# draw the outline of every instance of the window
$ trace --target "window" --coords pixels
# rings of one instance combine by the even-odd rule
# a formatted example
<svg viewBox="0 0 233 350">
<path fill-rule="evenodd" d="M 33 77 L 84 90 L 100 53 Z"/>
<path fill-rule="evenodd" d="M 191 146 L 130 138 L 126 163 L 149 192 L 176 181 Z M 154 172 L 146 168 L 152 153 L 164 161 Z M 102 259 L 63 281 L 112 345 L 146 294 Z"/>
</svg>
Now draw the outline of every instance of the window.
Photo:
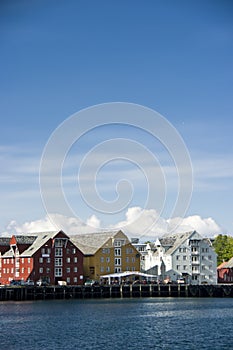
<svg viewBox="0 0 233 350">
<path fill-rule="evenodd" d="M 46 273 L 49 274 L 50 272 L 50 268 L 46 268 Z"/>
<path fill-rule="evenodd" d="M 50 263 L 50 258 L 47 258 L 46 261 L 48 263 Z"/>
<path fill-rule="evenodd" d="M 115 248 L 114 252 L 115 254 L 115 256 L 121 256 L 121 248 Z"/>
<path fill-rule="evenodd" d="M 187 260 L 187 256 L 185 254 L 183 257 L 183 260 Z"/>
<path fill-rule="evenodd" d="M 43 273 L 43 267 L 41 268 L 39 268 L 39 273 Z"/>
<path fill-rule="evenodd" d="M 176 257 L 176 260 L 179 260 L 180 256 L 178 254 Z"/>
<path fill-rule="evenodd" d="M 67 282 L 69 285 L 70 281 L 70 277 L 67 277 Z"/>
<path fill-rule="evenodd" d="M 28 263 L 30 263 L 30 258 L 28 258 Z"/>
<path fill-rule="evenodd" d="M 77 273 L 78 269 L 78 267 L 74 267 L 74 272 Z"/>
<path fill-rule="evenodd" d="M 115 265 L 121 265 L 121 258 L 115 258 Z"/>
<path fill-rule="evenodd" d="M 41 258 L 43 257 L 39 258 L 39 263 L 43 263 L 43 258 Z"/>
<path fill-rule="evenodd" d="M 126 261 L 128 264 L 129 260 L 129 257 L 126 257 Z"/>
<path fill-rule="evenodd" d="M 77 283 L 77 277 L 74 277 L 73 281 L 75 282 L 73 283 Z"/>
<path fill-rule="evenodd" d="M 130 270 L 135 271 L 135 267 L 131 267 L 133 268 Z"/>
<path fill-rule="evenodd" d="M 62 266 L 62 258 L 55 258 L 55 266 Z"/>
<path fill-rule="evenodd" d="M 121 272 L 121 268 L 119 267 L 115 267 L 115 273 L 120 273 Z"/>
<path fill-rule="evenodd" d="M 70 257 L 67 257 L 66 261 L 68 262 L 66 263 L 70 263 Z"/>
<path fill-rule="evenodd" d="M 110 267 L 108 267 L 110 266 L 106 267 L 106 272 L 110 272 Z"/>
<path fill-rule="evenodd" d="M 24 262 L 24 258 L 22 258 L 21 262 L 22 260 L 22 265 Z"/>
<path fill-rule="evenodd" d="M 73 254 L 77 253 L 76 252 L 76 248 L 73 248 L 72 251 Z"/>
<path fill-rule="evenodd" d="M 110 248 L 103 248 L 102 251 L 103 254 L 110 254 Z"/>
<path fill-rule="evenodd" d="M 70 249 L 68 247 L 66 250 L 67 255 L 68 254 L 70 254 Z"/>
<path fill-rule="evenodd" d="M 66 270 L 67 273 L 70 273 L 70 267 L 67 267 Z"/>
<path fill-rule="evenodd" d="M 29 266 L 28 269 L 28 273 L 32 272 L 31 271 Z"/>
<path fill-rule="evenodd" d="M 74 257 L 74 263 L 77 263 L 78 259 L 77 257 Z"/>
<path fill-rule="evenodd" d="M 63 245 L 64 241 L 61 239 L 55 239 L 55 247 L 63 247 Z"/>
<path fill-rule="evenodd" d="M 102 265 L 100 268 L 101 273 L 105 272 L 104 271 L 104 267 Z"/>
<path fill-rule="evenodd" d="M 121 247 L 121 242 L 122 244 L 121 240 L 115 240 L 114 242 L 114 246 L 117 247 Z"/>
<path fill-rule="evenodd" d="M 55 256 L 62 256 L 62 248 L 55 248 Z"/>
<path fill-rule="evenodd" d="M 187 265 L 184 265 L 183 268 L 183 270 L 187 270 Z"/>
<path fill-rule="evenodd" d="M 110 263 L 110 257 L 106 257 L 106 262 L 109 263 Z"/>
<path fill-rule="evenodd" d="M 22 275 L 24 272 L 24 268 L 22 268 L 21 272 L 22 270 Z"/>
<path fill-rule="evenodd" d="M 51 253 L 51 249 L 49 248 L 47 248 L 47 254 L 50 254 Z"/>
<path fill-rule="evenodd" d="M 61 277 L 62 275 L 62 268 L 55 268 L 55 277 Z"/>
<path fill-rule="evenodd" d="M 102 264 L 104 261 L 104 257 L 101 257 L 100 260 Z"/>
<path fill-rule="evenodd" d="M 41 251 L 42 254 L 45 254 L 45 248 L 42 248 Z"/>
<path fill-rule="evenodd" d="M 135 257 L 132 257 L 132 263 L 135 263 Z"/>
<path fill-rule="evenodd" d="M 176 265 L 176 269 L 179 270 L 180 269 L 180 265 Z"/>
<path fill-rule="evenodd" d="M 126 248 L 126 254 L 132 254 L 133 253 L 133 249 L 131 248 Z"/>
</svg>

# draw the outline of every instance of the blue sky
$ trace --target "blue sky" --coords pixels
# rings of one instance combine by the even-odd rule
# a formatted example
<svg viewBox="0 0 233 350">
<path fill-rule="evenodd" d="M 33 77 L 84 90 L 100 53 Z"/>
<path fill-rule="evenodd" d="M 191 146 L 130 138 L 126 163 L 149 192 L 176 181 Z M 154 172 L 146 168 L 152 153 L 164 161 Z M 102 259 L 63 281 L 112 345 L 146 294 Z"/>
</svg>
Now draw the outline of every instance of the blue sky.
<svg viewBox="0 0 233 350">
<path fill-rule="evenodd" d="M 197 227 L 203 219 L 211 218 L 211 224 L 204 220 L 206 233 L 218 231 L 212 224 L 216 224 L 221 231 L 233 234 L 232 208 L 233 204 L 233 152 L 232 137 L 233 121 L 232 117 L 233 109 L 232 87 L 233 83 L 233 6 L 231 1 L 175 1 L 74 1 L 13 0 L 0 3 L 1 84 L 0 97 L 1 135 L 0 145 L 1 169 L 0 179 L 1 203 L 0 232 L 19 229 L 26 223 L 37 222 L 36 229 L 46 216 L 40 194 L 39 179 L 39 165 L 44 146 L 54 130 L 71 115 L 92 105 L 117 101 L 134 103 L 154 109 L 166 118 L 182 136 L 190 153 L 194 174 L 194 183 L 192 199 L 186 215 L 195 225 L 195 217 L 199 216 Z M 109 137 L 133 135 L 134 139 L 143 143 L 159 156 L 162 166 L 166 166 L 165 155 L 159 145 L 152 142 L 147 135 L 124 129 L 108 127 L 107 133 Z M 93 140 L 101 140 L 106 131 L 102 130 L 83 142 L 76 152 L 77 157 L 84 154 L 93 144 Z M 133 177 L 137 197 L 128 207 L 142 206 L 144 188 L 141 184 L 141 178 Z M 111 198 L 111 182 L 107 176 L 108 168 L 101 180 L 107 186 L 101 188 L 104 197 Z M 76 208 L 86 220 L 93 213 L 85 208 L 77 199 Z M 115 162 L 110 171 L 116 167 L 121 174 L 132 169 L 132 164 L 124 168 L 124 164 Z M 67 165 L 66 174 L 72 177 L 77 176 L 77 165 L 71 171 Z M 168 202 L 174 199 L 172 189 L 168 194 Z M 72 190 L 66 195 L 74 202 Z M 117 219 L 124 222 L 125 211 Z M 167 183 L 173 180 L 171 175 Z M 157 211 L 156 202 L 153 209 Z M 107 223 L 111 223 L 110 215 Z"/>
</svg>

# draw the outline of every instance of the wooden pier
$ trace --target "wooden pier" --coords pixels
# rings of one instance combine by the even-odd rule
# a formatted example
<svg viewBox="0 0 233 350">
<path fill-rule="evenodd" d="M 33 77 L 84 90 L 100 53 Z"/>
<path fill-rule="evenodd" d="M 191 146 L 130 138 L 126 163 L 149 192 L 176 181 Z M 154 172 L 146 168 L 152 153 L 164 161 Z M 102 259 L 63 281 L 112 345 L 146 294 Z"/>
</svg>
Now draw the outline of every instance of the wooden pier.
<svg viewBox="0 0 233 350">
<path fill-rule="evenodd" d="M 48 286 L 44 287 L 24 286 L 12 286 L 0 287 L 0 301 L 22 301 L 31 300 L 64 299 L 113 298 L 132 298 L 155 297 L 216 297 L 220 298 L 233 297 L 233 284 L 215 285 L 184 285 L 180 284 L 176 285 L 170 284 L 149 284 L 143 285 L 112 285 L 90 286 Z"/>
</svg>

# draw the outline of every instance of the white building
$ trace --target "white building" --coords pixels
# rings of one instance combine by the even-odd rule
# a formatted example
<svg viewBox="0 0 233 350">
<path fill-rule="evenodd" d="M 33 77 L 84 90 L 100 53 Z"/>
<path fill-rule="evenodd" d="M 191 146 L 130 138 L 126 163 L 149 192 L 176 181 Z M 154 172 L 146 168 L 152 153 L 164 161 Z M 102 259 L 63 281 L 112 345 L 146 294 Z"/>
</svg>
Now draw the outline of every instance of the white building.
<svg viewBox="0 0 233 350">
<path fill-rule="evenodd" d="M 168 236 L 164 236 L 153 243 L 142 244 L 138 243 L 133 245 L 138 249 L 142 255 L 141 260 L 141 270 L 144 272 L 157 274 L 161 280 L 168 279 L 175 281 L 182 277 L 184 278 L 187 283 L 198 284 L 208 283 L 209 284 L 217 284 L 217 256 L 212 247 L 212 244 L 210 240 L 202 237 L 199 233 L 193 231 L 179 234 L 175 234 Z"/>
</svg>

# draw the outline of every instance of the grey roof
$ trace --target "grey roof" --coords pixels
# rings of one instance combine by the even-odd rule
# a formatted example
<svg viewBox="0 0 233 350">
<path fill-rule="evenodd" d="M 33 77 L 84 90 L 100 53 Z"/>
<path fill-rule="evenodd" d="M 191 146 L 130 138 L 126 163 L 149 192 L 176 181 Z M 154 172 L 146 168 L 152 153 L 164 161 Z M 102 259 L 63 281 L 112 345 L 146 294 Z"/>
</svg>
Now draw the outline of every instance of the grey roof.
<svg viewBox="0 0 233 350">
<path fill-rule="evenodd" d="M 33 233 L 29 235 L 25 235 L 15 236 L 16 240 L 18 244 L 30 244 L 30 246 L 19 255 L 22 257 L 29 257 L 33 256 L 34 253 L 50 239 L 55 237 L 60 231 L 48 231 L 50 232 L 45 232 Z M 10 248 L 6 253 L 3 254 L 3 257 L 13 257 L 13 253 Z"/>
<path fill-rule="evenodd" d="M 0 237 L 0 246 L 9 246 L 10 245 L 10 241 L 11 237 Z"/>
<path fill-rule="evenodd" d="M 180 247 L 187 239 L 191 238 L 191 237 L 194 233 L 198 233 L 195 231 L 191 231 L 189 232 L 181 233 L 177 233 L 170 236 L 165 236 L 165 237 L 160 239 L 161 244 L 165 247 L 169 247 L 169 248 L 166 253 L 169 254 L 171 254 L 176 251 L 176 249 Z"/>
<path fill-rule="evenodd" d="M 120 231 L 118 230 L 119 231 L 100 232 L 96 233 L 84 234 L 70 235 L 70 240 L 86 255 L 91 255 L 95 254 L 97 250 L 101 248 L 104 244 L 106 244 L 108 240 L 114 237 Z"/>
<path fill-rule="evenodd" d="M 20 236 L 15 235 L 14 237 L 15 237 L 17 244 L 30 244 L 30 245 L 35 241 L 36 237 L 36 235 L 18 235 Z"/>
<path fill-rule="evenodd" d="M 14 256 L 14 255 L 11 249 L 10 249 L 1 256 L 4 258 L 10 258 Z"/>
<path fill-rule="evenodd" d="M 233 268 L 233 256 L 229 261 L 225 263 L 223 267 L 226 268 Z"/>
<path fill-rule="evenodd" d="M 35 238 L 33 242 L 21 255 L 23 257 L 29 257 L 31 256 L 42 246 L 50 239 L 55 237 L 60 231 L 49 231 L 51 232 L 47 232 L 35 233 L 34 238 Z"/>
</svg>

